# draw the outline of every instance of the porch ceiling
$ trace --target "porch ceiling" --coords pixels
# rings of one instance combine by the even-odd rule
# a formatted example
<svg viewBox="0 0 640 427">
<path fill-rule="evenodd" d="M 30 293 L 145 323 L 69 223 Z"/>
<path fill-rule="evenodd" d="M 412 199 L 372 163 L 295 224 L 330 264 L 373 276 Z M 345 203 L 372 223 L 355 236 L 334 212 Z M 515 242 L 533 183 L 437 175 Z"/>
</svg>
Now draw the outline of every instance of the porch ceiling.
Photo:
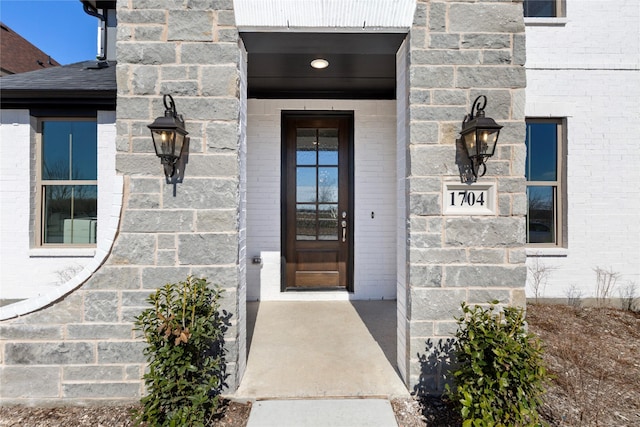
<svg viewBox="0 0 640 427">
<path fill-rule="evenodd" d="M 253 98 L 305 98 L 338 99 L 395 99 L 396 75 L 396 52 L 407 34 L 401 33 L 374 33 L 244 32 L 241 35 L 248 53 L 248 97 Z M 329 67 L 321 70 L 315 69 L 309 65 L 312 60 L 320 57 L 329 61 Z"/>
</svg>

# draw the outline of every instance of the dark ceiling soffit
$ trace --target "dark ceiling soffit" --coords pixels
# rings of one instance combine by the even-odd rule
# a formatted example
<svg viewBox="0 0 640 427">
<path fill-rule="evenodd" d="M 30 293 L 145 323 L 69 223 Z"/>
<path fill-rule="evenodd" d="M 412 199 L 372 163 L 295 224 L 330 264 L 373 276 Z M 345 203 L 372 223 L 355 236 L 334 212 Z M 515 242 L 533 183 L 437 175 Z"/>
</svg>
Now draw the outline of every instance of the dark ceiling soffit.
<svg viewBox="0 0 640 427">
<path fill-rule="evenodd" d="M 351 91 L 340 90 L 332 91 L 304 90 L 294 91 L 283 89 L 281 90 L 267 89 L 262 90 L 258 89 L 253 90 L 248 89 L 248 98 L 263 99 L 329 99 L 352 100 L 396 100 L 395 89 L 390 89 Z"/>
</svg>

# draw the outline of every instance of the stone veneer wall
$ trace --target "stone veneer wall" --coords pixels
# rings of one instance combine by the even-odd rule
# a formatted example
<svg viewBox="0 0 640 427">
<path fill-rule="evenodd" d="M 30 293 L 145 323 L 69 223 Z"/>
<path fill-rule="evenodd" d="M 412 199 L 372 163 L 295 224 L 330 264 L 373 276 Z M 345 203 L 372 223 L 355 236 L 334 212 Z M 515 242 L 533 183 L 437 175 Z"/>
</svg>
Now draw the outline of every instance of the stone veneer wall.
<svg viewBox="0 0 640 427">
<path fill-rule="evenodd" d="M 0 374 L 0 403 L 113 402 L 139 399 L 144 391 L 141 379 L 145 366 L 142 354 L 143 343 L 132 332 L 132 318 L 145 307 L 145 298 L 156 288 L 166 283 L 185 279 L 187 275 L 205 276 L 225 289 L 223 307 L 231 314 L 232 324 L 227 333 L 228 388 L 235 390 L 245 362 L 245 244 L 243 164 L 240 160 L 245 144 L 240 125 L 241 105 L 246 95 L 246 81 L 241 84 L 245 61 L 235 26 L 232 0 L 204 1 L 192 0 L 186 1 L 118 0 L 117 77 L 118 81 L 116 169 L 124 178 L 123 216 L 113 250 L 104 265 L 80 288 L 45 309 L 0 323 Z M 172 94 L 179 113 L 184 115 L 190 136 L 190 151 L 183 183 L 166 184 L 159 160 L 154 153 L 147 125 L 164 112 L 161 94 Z"/>
<path fill-rule="evenodd" d="M 406 182 L 400 182 L 400 190 L 408 195 L 405 207 L 409 215 L 405 223 L 408 249 L 406 253 L 407 277 L 398 290 L 406 295 L 399 295 L 399 351 L 408 363 L 398 363 L 403 376 L 414 391 L 429 393 L 442 393 L 444 383 L 442 358 L 447 356 L 447 341 L 457 328 L 453 317 L 459 314 L 461 301 L 482 304 L 495 299 L 506 305 L 525 306 L 524 286 L 526 277 L 524 242 L 526 205 L 524 176 L 525 148 L 524 106 L 525 102 L 525 43 L 522 5 L 520 1 L 500 0 L 419 0 L 410 37 L 410 46 L 404 60 L 399 56 L 400 76 L 408 79 L 408 98 L 398 109 L 399 129 L 398 144 L 403 142 L 402 129 L 407 128 L 408 138 L 399 151 L 406 153 Z M 456 156 L 456 140 L 463 119 L 480 93 L 488 97 L 487 114 L 503 126 L 495 156 L 488 161 L 486 174 L 478 183 L 494 183 L 497 188 L 497 212 L 495 216 L 443 216 L 442 211 L 443 181 L 460 182 Z M 407 97 L 399 94 L 399 103 Z M 402 247 L 399 259 L 405 257 Z"/>
</svg>

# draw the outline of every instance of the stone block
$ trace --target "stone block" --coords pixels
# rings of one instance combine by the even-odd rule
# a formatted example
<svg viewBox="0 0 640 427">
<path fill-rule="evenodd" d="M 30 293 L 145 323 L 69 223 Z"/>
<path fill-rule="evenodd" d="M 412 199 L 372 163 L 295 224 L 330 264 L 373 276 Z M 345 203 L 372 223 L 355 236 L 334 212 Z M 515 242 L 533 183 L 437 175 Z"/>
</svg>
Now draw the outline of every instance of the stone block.
<svg viewBox="0 0 640 427">
<path fill-rule="evenodd" d="M 166 24 L 166 13 L 160 8 L 153 8 L 156 10 L 151 10 L 141 7 L 137 10 L 130 10 L 122 9 L 118 10 L 118 24 Z"/>
<path fill-rule="evenodd" d="M 497 300 L 501 304 L 509 304 L 511 299 L 511 290 L 507 289 L 469 289 L 468 294 L 468 298 L 467 302 L 470 304 L 477 304 L 481 305 L 490 303 Z"/>
<path fill-rule="evenodd" d="M 414 89 L 412 88 L 409 95 L 410 103 L 412 105 L 424 105 L 431 104 L 431 90 Z"/>
<path fill-rule="evenodd" d="M 206 130 L 206 135 L 207 151 L 231 151 L 235 152 L 237 150 L 239 142 L 239 127 L 237 123 L 229 122 L 208 122 Z"/>
<path fill-rule="evenodd" d="M 98 363 L 101 364 L 127 364 L 144 363 L 145 359 L 143 355 L 143 350 L 146 346 L 146 343 L 139 341 L 117 342 L 106 341 L 97 343 Z"/>
<path fill-rule="evenodd" d="M 76 381 L 121 381 L 123 378 L 123 366 L 118 366 L 84 365 L 86 366 L 66 366 L 62 368 L 63 376 L 63 382 Z"/>
<path fill-rule="evenodd" d="M 140 288 L 140 269 L 136 267 L 124 267 L 102 266 L 85 284 L 82 288 L 87 290 L 110 289 L 136 289 Z"/>
<path fill-rule="evenodd" d="M 497 249 L 481 248 L 483 249 L 469 248 L 469 261 L 474 264 L 504 264 L 506 261 L 506 253 L 505 249 Z"/>
<path fill-rule="evenodd" d="M 409 184 L 409 188 L 411 193 L 421 193 L 436 192 L 440 192 L 442 188 L 442 182 L 440 178 L 434 177 L 411 177 L 408 178 Z"/>
<path fill-rule="evenodd" d="M 423 3 L 417 3 L 413 19 L 412 27 L 425 27 L 427 23 L 427 5 Z"/>
<path fill-rule="evenodd" d="M 132 78 L 131 85 L 132 93 L 136 95 L 151 95 L 156 94 L 156 86 L 159 79 L 159 71 L 157 66 L 147 65 L 142 66 L 132 67 Z"/>
<path fill-rule="evenodd" d="M 524 287 L 526 279 L 526 267 L 523 265 L 500 265 L 491 266 L 475 265 L 459 266 L 448 265 L 444 267 L 444 286 L 449 287 L 494 287 L 517 288 Z"/>
<path fill-rule="evenodd" d="M 112 339 L 116 340 L 123 339 L 132 339 L 132 324 L 117 324 L 113 323 L 111 324 L 70 324 L 66 326 L 66 338 L 73 340 L 84 339 L 84 340 L 107 339 Z M 114 322 L 117 321 L 117 311 L 111 314 L 115 318 Z"/>
<path fill-rule="evenodd" d="M 175 249 L 176 247 L 176 238 L 175 234 L 161 234 L 157 235 L 157 241 L 158 249 Z"/>
<path fill-rule="evenodd" d="M 238 268 L 235 266 L 222 266 L 218 267 L 212 266 L 199 266 L 197 267 L 193 267 L 192 272 L 193 276 L 196 277 L 206 278 L 211 284 L 226 288 L 234 288 L 238 287 Z"/>
<path fill-rule="evenodd" d="M 411 293 L 412 297 L 411 308 L 411 320 L 452 321 L 456 317 L 461 316 L 461 302 L 466 301 L 466 289 L 423 288 L 412 288 Z"/>
<path fill-rule="evenodd" d="M 89 399 L 94 398 L 103 400 L 107 398 L 118 399 L 138 399 L 141 395 L 141 382 L 98 382 L 96 383 L 66 383 L 62 385 L 62 393 L 64 398 L 71 399 Z"/>
<path fill-rule="evenodd" d="M 524 224 L 519 218 L 503 217 L 459 217 L 447 219 L 445 225 L 445 244 L 449 246 L 468 247 L 516 247 L 522 245 L 522 239 L 521 237 L 524 233 Z"/>
<path fill-rule="evenodd" d="M 84 304 L 84 320 L 87 322 L 103 322 L 105 323 L 118 321 L 118 296 L 116 292 L 102 291 L 91 291 L 85 293 Z"/>
<path fill-rule="evenodd" d="M 232 232 L 237 230 L 237 211 L 228 209 L 226 210 L 200 210 L 196 212 L 196 223 L 197 231 L 202 232 Z"/>
<path fill-rule="evenodd" d="M 413 121 L 410 125 L 410 136 L 412 144 L 434 144 L 438 143 L 439 131 L 438 123 L 430 121 L 423 122 L 417 121 Z"/>
<path fill-rule="evenodd" d="M 461 47 L 464 49 L 506 49 L 511 47 L 511 34 L 498 34 L 494 33 L 490 34 L 481 34 L 471 33 L 471 34 L 462 34 Z"/>
<path fill-rule="evenodd" d="M 502 121 L 510 120 L 511 115 L 512 91 L 504 89 L 489 90 L 486 89 L 482 90 L 470 90 L 470 100 L 474 100 L 481 95 L 485 95 L 488 100 L 485 112 L 487 116 L 491 117 L 502 124 Z M 498 144 L 500 145 L 501 139 Z"/>
<path fill-rule="evenodd" d="M 3 340 L 51 340 L 62 339 L 63 335 L 62 325 L 32 325 L 18 324 L 4 323 L 0 325 L 0 338 Z"/>
<path fill-rule="evenodd" d="M 439 215 L 441 211 L 440 193 L 429 194 L 419 193 L 410 194 L 410 213 L 413 215 Z"/>
<path fill-rule="evenodd" d="M 427 230 L 428 232 L 432 232 L 439 233 L 441 236 L 442 234 L 444 223 L 444 218 L 440 217 L 441 218 L 429 218 L 427 221 Z"/>
<path fill-rule="evenodd" d="M 410 261 L 413 265 L 426 264 L 456 264 L 468 262 L 466 251 L 463 249 L 446 249 L 434 248 L 426 249 L 410 248 Z"/>
<path fill-rule="evenodd" d="M 441 233 L 426 233 L 416 232 L 412 231 L 409 237 L 411 247 L 418 248 L 442 248 L 442 240 Z"/>
<path fill-rule="evenodd" d="M 526 262 L 526 251 L 523 247 L 522 249 L 509 249 L 508 252 L 508 262 L 511 264 L 522 264 Z"/>
<path fill-rule="evenodd" d="M 160 194 L 130 194 L 128 201 L 128 208 L 133 209 L 158 209 L 160 206 Z"/>
<path fill-rule="evenodd" d="M 163 169 L 157 156 L 153 153 L 144 154 L 116 153 L 116 168 L 117 172 L 123 175 L 150 175 L 156 177 L 163 177 Z"/>
<path fill-rule="evenodd" d="M 133 137 L 130 140 L 133 153 L 151 153 L 155 154 L 155 150 L 152 143 L 151 139 L 148 134 L 143 136 Z"/>
<path fill-rule="evenodd" d="M 450 88 L 454 87 L 454 68 L 449 66 L 433 66 L 414 65 L 410 66 L 409 75 L 410 84 L 412 88 L 421 88 L 425 89 L 434 88 Z"/>
<path fill-rule="evenodd" d="M 198 97 L 192 97 L 190 98 L 184 98 L 180 100 L 180 111 L 188 111 L 189 113 L 187 120 L 201 120 L 205 121 L 216 120 L 220 120 L 237 121 L 240 114 L 240 104 L 238 98 L 220 98 Z"/>
<path fill-rule="evenodd" d="M 172 186 L 166 186 L 164 190 L 163 203 L 165 209 L 225 209 L 236 208 L 237 203 L 238 183 L 236 179 L 194 179 L 185 179 L 176 191 L 176 195 L 174 198 Z"/>
<path fill-rule="evenodd" d="M 218 25 L 225 26 L 235 26 L 235 15 L 233 11 L 231 10 L 221 10 L 217 12 L 217 21 Z"/>
<path fill-rule="evenodd" d="M 214 13 L 206 10 L 168 10 L 168 40 L 173 41 L 213 41 Z"/>
<path fill-rule="evenodd" d="M 235 64 L 230 65 L 210 66 L 202 67 L 201 73 L 202 73 L 201 83 L 203 96 L 226 96 L 237 97 L 239 92 L 239 85 L 240 79 L 239 72 Z"/>
<path fill-rule="evenodd" d="M 486 3 L 450 3 L 448 13 L 448 30 L 452 32 L 475 33 L 517 33 L 524 32 L 524 22 L 522 8 L 520 3 L 504 3 L 506 4 Z"/>
<path fill-rule="evenodd" d="M 427 50 L 413 51 L 411 56 L 413 64 L 444 65 L 472 65 L 481 63 L 480 55 L 480 51 L 476 51 L 466 50 L 467 51 L 436 49 L 438 50 Z M 432 41 L 434 37 L 432 34 Z"/>
<path fill-rule="evenodd" d="M 142 288 L 151 290 L 159 288 L 169 283 L 177 283 L 185 280 L 190 273 L 190 269 L 187 267 L 154 267 L 150 268 L 144 268 L 142 272 Z"/>
<path fill-rule="evenodd" d="M 49 325 L 62 324 L 81 321 L 82 315 L 82 297 L 81 293 L 75 292 L 67 295 L 53 305 L 45 309 L 19 317 L 11 322 L 14 325 L 20 324 Z"/>
<path fill-rule="evenodd" d="M 220 11 L 224 10 L 229 11 L 233 10 L 233 0 L 187 0 L 186 5 L 187 8 L 194 9 Z"/>
<path fill-rule="evenodd" d="M 0 368 L 0 395 L 2 399 L 17 398 L 31 399 L 38 398 L 59 398 L 60 376 L 60 367 L 6 366 Z"/>
<path fill-rule="evenodd" d="M 156 233 L 179 232 L 189 232 L 194 231 L 195 227 L 194 222 L 194 215 L 193 211 L 179 210 L 126 210 L 122 219 L 121 230 L 125 232 L 138 233 Z"/>
<path fill-rule="evenodd" d="M 144 372 L 140 365 L 130 365 L 125 367 L 124 378 L 126 380 L 133 380 L 142 379 Z"/>
<path fill-rule="evenodd" d="M 176 48 L 175 44 L 162 41 L 163 42 L 142 42 L 138 43 L 132 42 L 126 43 L 118 43 L 117 47 L 118 51 L 118 62 L 124 64 L 128 63 L 135 64 L 157 65 L 172 64 L 177 62 L 176 52 Z"/>
<path fill-rule="evenodd" d="M 155 262 L 155 250 L 156 240 L 154 235 L 138 233 L 121 233 L 118 237 L 114 246 L 110 260 L 111 264 L 130 265 L 153 265 Z"/>
<path fill-rule="evenodd" d="M 190 177 L 234 177 L 238 176 L 238 158 L 235 152 L 227 154 L 226 153 L 204 154 L 191 154 L 189 157 L 189 163 L 186 170 Z"/>
<path fill-rule="evenodd" d="M 513 34 L 514 41 L 513 50 L 513 65 L 525 65 L 526 61 L 526 50 L 525 33 Z"/>
<path fill-rule="evenodd" d="M 430 32 L 446 32 L 447 15 L 446 8 L 446 3 L 442 2 L 429 2 L 429 14 L 428 25 Z"/>
<path fill-rule="evenodd" d="M 141 97 L 136 98 L 129 96 L 118 97 L 123 101 L 118 103 L 117 110 L 118 117 L 123 119 L 146 120 L 150 119 L 150 114 L 149 114 L 151 106 L 149 98 Z"/>
<path fill-rule="evenodd" d="M 433 104 L 440 105 L 460 105 L 467 106 L 468 100 L 467 92 L 463 90 L 444 90 L 436 89 L 432 91 L 433 99 Z"/>
<path fill-rule="evenodd" d="M 434 49 L 459 49 L 460 45 L 460 34 L 442 33 L 429 33 L 429 48 Z"/>
<path fill-rule="evenodd" d="M 455 162 L 456 158 L 456 149 L 451 145 L 419 145 L 410 147 L 410 163 L 409 174 L 413 176 L 459 176 L 458 167 Z"/>
<path fill-rule="evenodd" d="M 460 66 L 457 71 L 455 87 L 462 88 L 494 88 L 498 87 L 513 88 L 522 88 L 526 86 L 525 68 L 520 66 L 488 66 L 476 67 Z"/>
<path fill-rule="evenodd" d="M 145 308 L 150 306 L 149 302 L 147 301 L 151 293 L 151 290 L 142 290 L 140 291 L 122 291 L 121 301 L 123 307 L 143 307 Z"/>
<path fill-rule="evenodd" d="M 229 43 L 198 43 L 186 42 L 182 44 L 180 60 L 181 64 L 211 64 L 214 58 L 216 64 L 237 64 L 240 59 L 240 52 L 237 44 Z"/>
<path fill-rule="evenodd" d="M 435 336 L 449 336 L 454 337 L 458 329 L 458 324 L 454 321 L 441 321 L 435 323 Z"/>
<path fill-rule="evenodd" d="M 194 80 L 178 80 L 176 81 L 164 81 L 160 83 L 160 93 L 169 93 L 175 96 L 199 96 L 200 88 L 198 82 Z"/>
<path fill-rule="evenodd" d="M 482 57 L 482 63 L 489 65 L 497 65 L 512 64 L 512 55 L 510 50 L 488 50 L 483 52 Z"/>
<path fill-rule="evenodd" d="M 87 342 L 7 342 L 5 345 L 5 365 L 44 365 L 83 364 L 92 363 L 95 359 L 93 344 Z"/>
<path fill-rule="evenodd" d="M 412 124 L 414 120 L 448 121 L 455 121 L 459 123 L 465 117 L 467 113 L 467 106 L 435 106 L 414 106 L 410 107 L 410 113 Z"/>
<path fill-rule="evenodd" d="M 224 43 L 224 42 L 237 43 L 240 39 L 240 33 L 236 27 L 226 28 L 222 28 L 218 27 L 217 36 L 217 41 Z"/>
<path fill-rule="evenodd" d="M 168 65 L 161 67 L 161 72 L 162 80 L 166 81 L 189 80 L 198 80 L 199 74 L 199 66 L 195 65 Z"/>
<path fill-rule="evenodd" d="M 174 266 L 177 261 L 176 254 L 177 254 L 176 250 L 158 250 L 156 257 L 156 265 L 161 266 Z"/>
<path fill-rule="evenodd" d="M 136 41 L 164 41 L 164 26 L 159 25 L 153 26 L 146 26 L 136 26 L 132 29 L 134 30 L 133 36 Z M 121 40 L 120 38 L 117 39 Z"/>
<path fill-rule="evenodd" d="M 411 337 L 415 338 L 420 337 L 434 337 L 434 328 L 435 322 L 431 321 L 410 321 L 410 333 Z"/>
<path fill-rule="evenodd" d="M 187 234 L 178 236 L 179 245 L 178 250 L 179 261 L 181 265 L 197 265 L 236 264 L 238 257 L 238 236 L 234 234 L 228 234 L 200 233 L 198 234 Z"/>
<path fill-rule="evenodd" d="M 429 287 L 438 288 L 442 286 L 442 267 L 437 265 L 418 265 L 414 264 L 409 267 L 410 285 L 413 287 Z"/>
<path fill-rule="evenodd" d="M 427 33 L 424 28 L 416 27 L 412 27 L 409 31 L 409 46 L 412 51 L 415 50 L 423 49 L 427 47 Z"/>
</svg>

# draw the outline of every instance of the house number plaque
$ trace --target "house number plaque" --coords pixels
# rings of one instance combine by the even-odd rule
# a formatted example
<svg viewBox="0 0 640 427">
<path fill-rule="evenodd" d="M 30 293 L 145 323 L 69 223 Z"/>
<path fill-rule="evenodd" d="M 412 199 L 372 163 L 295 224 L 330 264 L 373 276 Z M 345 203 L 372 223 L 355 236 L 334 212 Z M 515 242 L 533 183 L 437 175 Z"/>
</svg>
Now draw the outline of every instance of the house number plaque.
<svg viewBox="0 0 640 427">
<path fill-rule="evenodd" d="M 471 184 L 449 183 L 445 182 L 443 185 L 443 215 L 494 215 L 496 202 L 495 191 L 495 184 Z"/>
</svg>

